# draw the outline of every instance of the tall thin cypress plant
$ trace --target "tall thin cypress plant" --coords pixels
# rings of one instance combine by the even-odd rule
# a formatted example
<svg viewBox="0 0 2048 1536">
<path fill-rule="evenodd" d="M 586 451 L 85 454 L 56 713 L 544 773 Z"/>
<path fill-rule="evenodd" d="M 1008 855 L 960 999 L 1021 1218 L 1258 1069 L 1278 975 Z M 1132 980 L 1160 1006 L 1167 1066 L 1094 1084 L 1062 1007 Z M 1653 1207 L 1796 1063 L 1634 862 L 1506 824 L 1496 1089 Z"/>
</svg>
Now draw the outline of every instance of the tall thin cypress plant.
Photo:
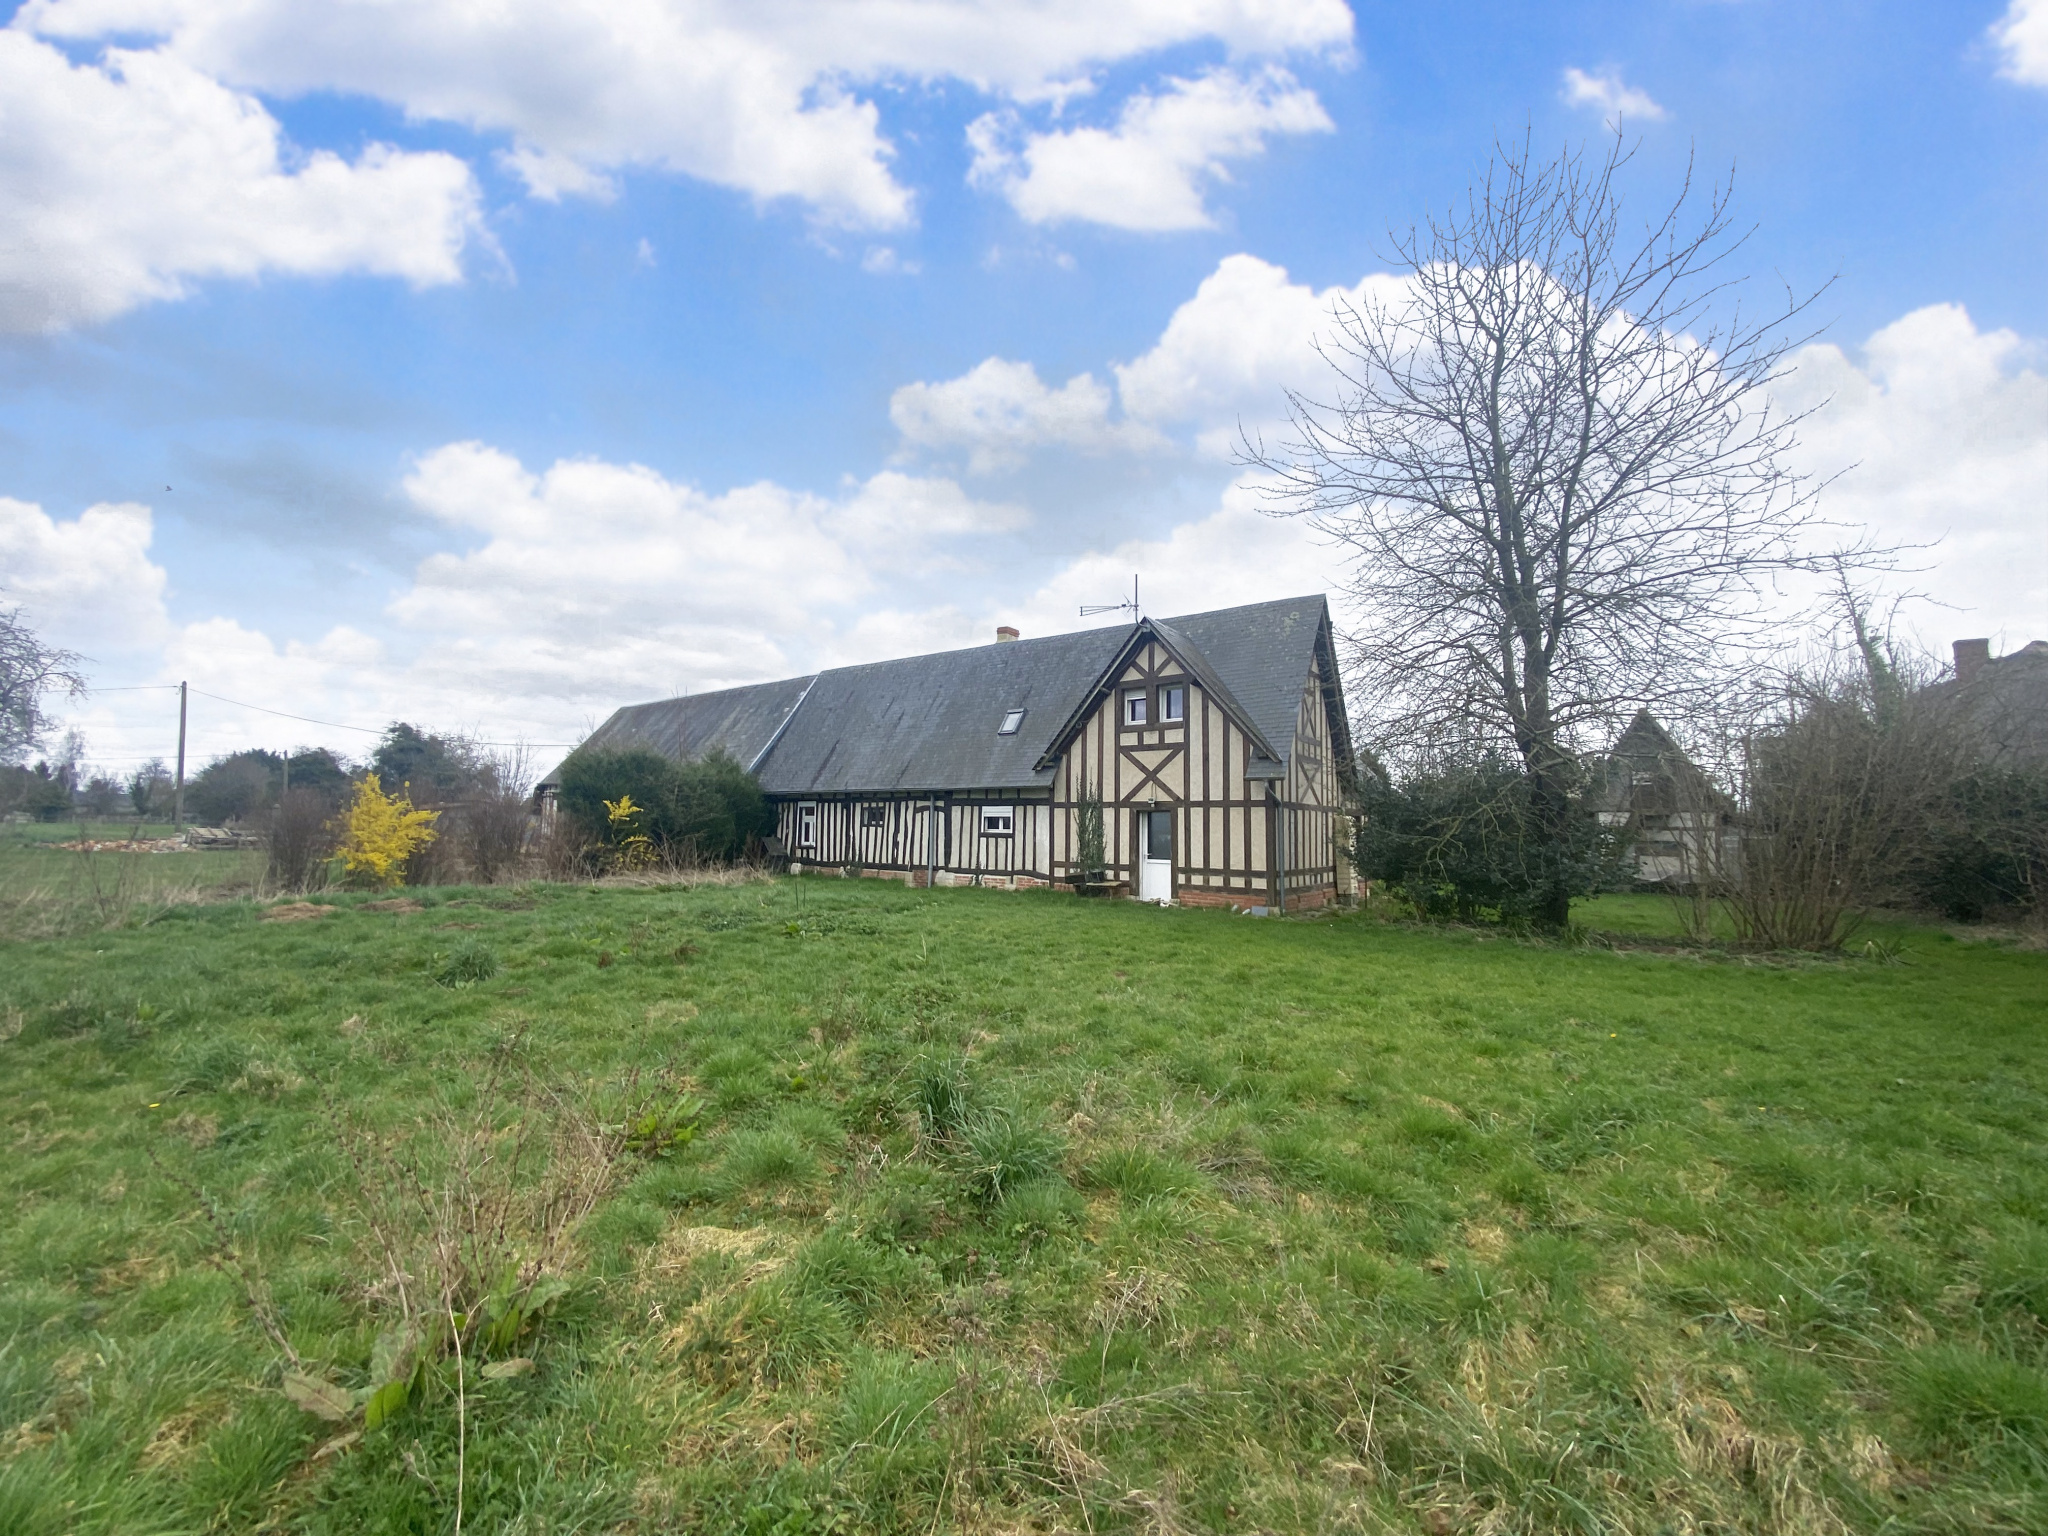
<svg viewBox="0 0 2048 1536">
<path fill-rule="evenodd" d="M 1099 881 L 1106 875 L 1106 858 L 1103 803 L 1099 795 L 1092 791 L 1084 792 L 1078 803 L 1076 821 L 1079 872 L 1084 880 Z"/>
</svg>

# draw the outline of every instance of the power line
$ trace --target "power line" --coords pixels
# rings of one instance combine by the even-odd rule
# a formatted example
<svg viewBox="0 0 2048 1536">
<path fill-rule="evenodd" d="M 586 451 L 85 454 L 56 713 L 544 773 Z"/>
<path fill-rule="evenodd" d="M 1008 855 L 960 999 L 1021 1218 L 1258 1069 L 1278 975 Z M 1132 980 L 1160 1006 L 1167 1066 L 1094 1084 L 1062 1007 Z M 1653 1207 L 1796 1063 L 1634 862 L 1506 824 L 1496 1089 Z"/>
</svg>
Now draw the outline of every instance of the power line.
<svg viewBox="0 0 2048 1536">
<path fill-rule="evenodd" d="M 384 736 L 385 730 L 317 719 L 229 698 L 194 686 L 190 692 L 233 706 L 314 725 L 376 736 Z M 487 746 L 549 748 L 571 749 L 577 743 L 553 743 L 516 740 L 480 740 L 474 744 Z M 89 688 L 83 691 L 94 693 L 159 689 L 177 689 L 177 684 L 159 685 L 132 685 L 124 687 Z"/>
<path fill-rule="evenodd" d="M 383 730 L 320 720 L 231 699 L 194 687 L 191 691 L 205 697 L 235 706 L 301 722 L 377 736 L 384 735 Z"/>
</svg>

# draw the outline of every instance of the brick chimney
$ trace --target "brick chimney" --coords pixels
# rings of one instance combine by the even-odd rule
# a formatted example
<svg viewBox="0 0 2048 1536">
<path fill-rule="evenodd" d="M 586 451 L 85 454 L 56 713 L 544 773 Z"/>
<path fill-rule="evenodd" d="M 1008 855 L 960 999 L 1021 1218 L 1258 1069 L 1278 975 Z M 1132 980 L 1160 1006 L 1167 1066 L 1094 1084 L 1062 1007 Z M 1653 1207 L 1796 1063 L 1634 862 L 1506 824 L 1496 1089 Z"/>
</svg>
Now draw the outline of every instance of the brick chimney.
<svg viewBox="0 0 2048 1536">
<path fill-rule="evenodd" d="M 1006 625 L 996 627 L 996 643 L 1012 642 L 1017 641 L 1020 637 L 1019 629 Z"/>
<path fill-rule="evenodd" d="M 1973 682 L 1981 670 L 1989 661 L 1989 639 L 1985 638 L 1960 639 L 1953 643 L 1953 655 L 1955 672 L 1958 683 L 1966 686 Z"/>
</svg>

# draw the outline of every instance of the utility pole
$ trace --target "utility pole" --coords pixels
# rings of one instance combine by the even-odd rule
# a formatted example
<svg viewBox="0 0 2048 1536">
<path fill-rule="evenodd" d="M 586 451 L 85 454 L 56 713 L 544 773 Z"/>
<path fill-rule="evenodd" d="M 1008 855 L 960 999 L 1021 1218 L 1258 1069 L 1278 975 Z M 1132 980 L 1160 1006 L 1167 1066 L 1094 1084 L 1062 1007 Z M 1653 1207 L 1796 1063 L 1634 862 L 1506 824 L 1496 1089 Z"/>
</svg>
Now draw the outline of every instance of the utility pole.
<svg viewBox="0 0 2048 1536">
<path fill-rule="evenodd" d="M 289 779 L 290 771 L 290 749 L 286 748 L 283 754 L 282 785 L 280 799 L 289 793 L 290 785 Z"/>
<path fill-rule="evenodd" d="M 176 775 L 174 794 L 174 829 L 181 829 L 183 822 L 183 801 L 186 757 L 187 707 L 188 683 L 180 681 L 180 704 Z"/>
</svg>

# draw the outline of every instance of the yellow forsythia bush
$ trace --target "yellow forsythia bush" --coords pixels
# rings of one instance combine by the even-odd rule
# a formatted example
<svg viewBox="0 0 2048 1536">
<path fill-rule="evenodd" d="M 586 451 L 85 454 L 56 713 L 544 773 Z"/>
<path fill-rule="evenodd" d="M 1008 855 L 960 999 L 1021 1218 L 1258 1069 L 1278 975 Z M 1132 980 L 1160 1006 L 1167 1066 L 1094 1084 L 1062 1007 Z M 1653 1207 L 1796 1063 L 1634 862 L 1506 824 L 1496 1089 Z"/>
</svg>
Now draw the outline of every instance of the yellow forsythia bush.
<svg viewBox="0 0 2048 1536">
<path fill-rule="evenodd" d="M 439 813 L 413 808 L 407 793 L 387 797 L 373 774 L 358 783 L 353 801 L 344 814 L 338 854 L 351 882 L 383 887 L 397 884 L 409 855 L 437 837 L 433 825 Z"/>
</svg>

